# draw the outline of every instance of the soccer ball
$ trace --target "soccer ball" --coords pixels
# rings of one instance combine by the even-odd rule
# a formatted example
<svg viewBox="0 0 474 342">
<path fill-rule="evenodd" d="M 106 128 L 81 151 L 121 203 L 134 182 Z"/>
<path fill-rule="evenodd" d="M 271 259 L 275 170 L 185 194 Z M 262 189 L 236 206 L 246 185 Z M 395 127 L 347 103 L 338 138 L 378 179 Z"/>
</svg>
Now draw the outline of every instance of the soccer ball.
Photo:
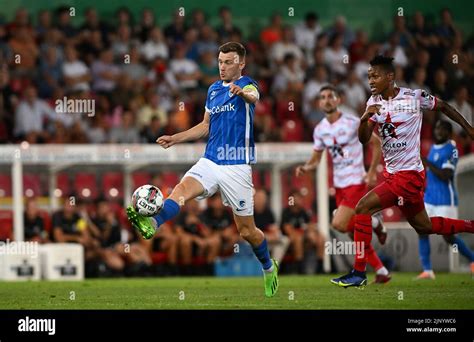
<svg viewBox="0 0 474 342">
<path fill-rule="evenodd" d="M 132 196 L 132 203 L 133 207 L 139 214 L 143 216 L 150 217 L 155 215 L 162 209 L 164 200 L 162 193 L 156 186 L 152 185 L 144 185 L 137 188 L 134 192 Z"/>
</svg>

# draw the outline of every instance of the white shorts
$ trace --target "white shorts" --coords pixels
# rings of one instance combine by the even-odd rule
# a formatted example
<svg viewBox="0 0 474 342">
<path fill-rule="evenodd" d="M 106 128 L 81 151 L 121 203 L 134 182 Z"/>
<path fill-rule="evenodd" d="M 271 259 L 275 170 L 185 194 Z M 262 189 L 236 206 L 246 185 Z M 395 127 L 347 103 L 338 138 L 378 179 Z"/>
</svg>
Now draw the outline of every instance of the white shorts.
<svg viewBox="0 0 474 342">
<path fill-rule="evenodd" d="M 235 215 L 240 216 L 249 216 L 253 215 L 253 195 L 252 172 L 251 166 L 247 164 L 229 165 L 219 165 L 206 158 L 201 158 L 198 162 L 187 171 L 184 177 L 192 177 L 201 183 L 206 191 L 196 199 L 201 199 L 212 196 L 218 189 L 221 193 L 223 204 L 227 206 L 230 205 Z"/>
<path fill-rule="evenodd" d="M 429 217 L 439 216 L 454 219 L 458 219 L 458 207 L 456 206 L 452 206 L 442 205 L 438 206 L 425 203 L 425 207 Z"/>
</svg>

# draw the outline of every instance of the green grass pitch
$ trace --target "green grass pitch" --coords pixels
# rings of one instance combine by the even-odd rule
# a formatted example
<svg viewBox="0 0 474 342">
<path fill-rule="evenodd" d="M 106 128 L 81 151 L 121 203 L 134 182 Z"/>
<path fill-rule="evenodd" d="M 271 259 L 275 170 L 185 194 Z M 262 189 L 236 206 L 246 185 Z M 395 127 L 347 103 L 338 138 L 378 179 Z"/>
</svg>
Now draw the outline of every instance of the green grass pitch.
<svg viewBox="0 0 474 342">
<path fill-rule="evenodd" d="M 160 309 L 314 309 L 318 310 L 333 309 L 474 309 L 474 281 L 469 274 L 437 274 L 437 281 L 413 281 L 414 273 L 394 273 L 391 283 L 383 285 L 370 285 L 362 290 L 354 288 L 343 289 L 329 283 L 330 275 L 306 276 L 281 276 L 279 293 L 273 298 L 264 298 L 263 278 L 217 278 L 213 277 L 114 279 L 93 279 L 80 282 L 0 282 L 0 309 Z M 369 278 L 369 282 L 373 277 L 373 273 Z"/>
</svg>

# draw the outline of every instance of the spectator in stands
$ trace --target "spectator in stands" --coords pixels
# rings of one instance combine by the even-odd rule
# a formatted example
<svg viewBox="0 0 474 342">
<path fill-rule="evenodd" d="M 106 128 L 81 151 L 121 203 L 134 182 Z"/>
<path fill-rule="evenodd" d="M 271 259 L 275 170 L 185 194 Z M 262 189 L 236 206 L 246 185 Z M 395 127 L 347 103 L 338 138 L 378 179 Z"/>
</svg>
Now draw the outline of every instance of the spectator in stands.
<svg viewBox="0 0 474 342">
<path fill-rule="evenodd" d="M 150 8 L 146 8 L 142 11 L 141 20 L 139 24 L 135 30 L 141 42 L 145 42 L 150 36 L 151 31 L 155 28 L 156 23 L 155 22 L 155 16 L 153 10 Z"/>
<path fill-rule="evenodd" d="M 139 109 L 136 123 L 139 129 L 147 129 L 150 124 L 153 117 L 158 117 L 159 121 L 161 127 L 165 127 L 168 122 L 168 117 L 166 111 L 162 107 L 160 101 L 160 97 L 153 88 L 146 91 L 146 101 L 140 109 Z"/>
<path fill-rule="evenodd" d="M 219 9 L 220 25 L 216 28 L 216 32 L 219 40 L 219 44 L 222 44 L 228 41 L 232 41 L 231 36 L 236 32 L 241 33 L 241 30 L 233 24 L 232 17 L 232 13 L 229 7 L 224 6 Z"/>
<path fill-rule="evenodd" d="M 444 69 L 441 69 L 441 68 L 436 70 L 434 77 L 434 83 L 432 87 L 432 95 L 433 95 L 439 98 L 443 98 L 450 99 L 451 97 L 451 92 L 448 86 L 448 78 L 447 74 Z"/>
<path fill-rule="evenodd" d="M 305 66 L 304 60 L 304 56 L 299 46 L 295 42 L 294 31 L 292 26 L 285 26 L 282 30 L 282 39 L 279 41 L 273 44 L 270 50 L 270 57 L 275 69 L 284 63 L 284 57 L 289 54 L 293 55 L 295 59 L 295 62 L 298 68 L 301 69 Z"/>
<path fill-rule="evenodd" d="M 122 122 L 120 126 L 112 128 L 110 132 L 109 142 L 113 143 L 122 144 L 132 144 L 140 142 L 140 138 L 138 128 L 134 124 L 134 116 L 131 110 L 125 110 L 122 115 Z"/>
<path fill-rule="evenodd" d="M 129 59 L 126 58 L 125 63 L 122 67 L 122 72 L 130 77 L 132 81 L 132 87 L 139 90 L 144 88 L 146 80 L 147 74 L 147 70 L 140 60 L 140 55 L 138 46 L 133 46 L 130 50 L 129 55 Z"/>
<path fill-rule="evenodd" d="M 59 31 L 68 39 L 75 37 L 79 31 L 72 25 L 71 20 L 71 12 L 72 8 L 68 6 L 61 6 L 56 10 L 57 24 L 56 26 Z"/>
<path fill-rule="evenodd" d="M 216 42 L 216 34 L 212 27 L 208 25 L 203 25 L 200 31 L 199 38 L 196 44 L 196 51 L 198 55 L 198 61 L 204 52 L 211 52 L 216 57 L 218 50 L 218 46 Z"/>
<path fill-rule="evenodd" d="M 334 23 L 326 32 L 330 41 L 333 41 L 336 36 L 342 36 L 342 45 L 345 49 L 349 48 L 351 44 L 354 40 L 354 34 L 351 28 L 348 27 L 346 18 L 343 16 L 336 16 Z"/>
<path fill-rule="evenodd" d="M 114 56 L 115 60 L 120 64 L 124 63 L 126 57 L 125 55 L 129 53 L 132 45 L 131 38 L 131 31 L 130 26 L 125 24 L 121 24 L 117 30 L 117 36 L 115 40 L 112 44 L 112 49 Z"/>
<path fill-rule="evenodd" d="M 191 14 L 191 23 L 190 27 L 196 29 L 200 32 L 202 29 L 206 24 L 206 18 L 205 14 L 203 10 L 199 8 L 194 8 Z"/>
<path fill-rule="evenodd" d="M 315 48 L 317 40 L 318 35 L 322 32 L 322 28 L 319 23 L 319 19 L 317 13 L 313 12 L 306 13 L 304 22 L 299 24 L 295 28 L 295 37 L 296 43 L 305 53 L 308 58 L 312 50 Z"/>
<path fill-rule="evenodd" d="M 164 34 L 167 41 L 168 46 L 173 46 L 176 44 L 184 42 L 185 34 L 187 30 L 187 25 L 186 27 L 184 12 L 183 14 L 180 10 L 174 11 L 172 23 L 167 26 L 164 31 Z"/>
<path fill-rule="evenodd" d="M 308 81 L 305 83 L 303 91 L 303 112 L 305 115 L 309 113 L 311 107 L 311 103 L 318 94 L 322 86 L 328 84 L 328 76 L 327 71 L 324 65 L 317 65 L 311 72 Z"/>
<path fill-rule="evenodd" d="M 24 223 L 24 235 L 25 241 L 35 241 L 39 243 L 45 243 L 49 242 L 49 237 L 44 216 L 42 216 L 36 199 L 34 198 L 27 199 L 25 204 Z"/>
<path fill-rule="evenodd" d="M 277 13 L 273 13 L 270 19 L 270 25 L 262 30 L 260 34 L 260 39 L 266 49 L 270 48 L 274 44 L 282 39 L 282 18 L 281 14 Z"/>
<path fill-rule="evenodd" d="M 100 33 L 100 38 L 104 43 L 108 43 L 108 39 L 109 25 L 105 22 L 99 19 L 96 9 L 94 7 L 90 7 L 85 10 L 85 20 L 84 24 L 80 28 L 81 31 L 96 31 Z"/>
<path fill-rule="evenodd" d="M 349 70 L 346 81 L 341 83 L 340 88 L 345 92 L 346 96 L 347 105 L 351 107 L 355 111 L 359 113 L 363 113 L 367 100 L 367 96 L 364 88 L 361 81 L 357 76 L 356 72 L 353 70 Z"/>
<path fill-rule="evenodd" d="M 181 44 L 177 44 L 175 48 L 175 55 L 171 60 L 169 66 L 170 70 L 178 82 L 178 87 L 182 90 L 194 89 L 197 88 L 199 79 L 200 79 L 201 75 L 198 64 L 192 60 L 185 57 L 186 53 L 185 45 Z"/>
<path fill-rule="evenodd" d="M 304 84 L 304 73 L 298 65 L 296 57 L 291 53 L 284 56 L 282 65 L 277 73 L 273 86 L 273 90 L 276 95 L 287 92 L 289 93 L 302 91 Z"/>
<path fill-rule="evenodd" d="M 221 253 L 225 255 L 229 255 L 233 253 L 235 246 L 240 239 L 235 226 L 233 224 L 233 218 L 227 209 L 223 204 L 220 193 L 217 193 L 208 199 L 208 208 L 203 212 L 201 220 L 208 227 L 212 230 L 212 232 L 219 236 L 221 243 Z"/>
<path fill-rule="evenodd" d="M 24 95 L 24 99 L 18 104 L 15 115 L 15 122 L 14 135 L 19 139 L 26 139 L 29 143 L 46 142 L 49 136 L 45 122 L 48 120 L 53 121 L 59 118 L 51 107 L 44 101 L 37 98 L 37 91 L 34 86 L 30 86 L 25 89 Z"/>
<path fill-rule="evenodd" d="M 298 273 L 303 273 L 303 271 L 305 232 L 308 228 L 310 221 L 310 216 L 303 206 L 303 198 L 299 191 L 295 190 L 290 193 L 289 199 L 288 197 L 289 206 L 285 208 L 282 213 L 281 225 L 283 233 L 290 239 L 290 250 L 297 267 Z"/>
<path fill-rule="evenodd" d="M 150 62 L 154 61 L 158 57 L 165 59 L 165 60 L 169 58 L 169 53 L 168 46 L 166 45 L 164 37 L 159 27 L 155 27 L 150 31 L 149 36 L 146 41 L 141 47 L 140 51 L 145 61 Z"/>
<path fill-rule="evenodd" d="M 430 88 L 426 85 L 425 80 L 426 82 L 426 71 L 424 68 L 418 67 L 420 68 L 416 68 L 414 72 L 414 76 L 412 81 L 409 85 L 409 88 L 414 89 L 422 89 L 429 93 L 431 93 L 431 92 Z"/>
<path fill-rule="evenodd" d="M 46 51 L 44 58 L 41 58 L 40 61 L 38 83 L 38 90 L 40 98 L 48 98 L 52 97 L 53 93 L 57 88 L 61 86 L 62 82 L 62 62 L 58 56 L 58 49 L 53 46 L 49 46 Z"/>
<path fill-rule="evenodd" d="M 347 73 L 348 59 L 349 57 L 347 49 L 343 46 L 344 39 L 343 35 L 334 35 L 329 44 L 329 48 L 325 50 L 324 57 L 325 64 L 331 72 L 333 74 L 344 77 Z"/>
<path fill-rule="evenodd" d="M 369 42 L 367 32 L 361 29 L 356 31 L 355 39 L 351 44 L 349 48 L 350 58 L 350 60 L 353 65 L 359 62 L 360 61 L 364 60 L 364 57 L 367 52 L 367 47 Z"/>
<path fill-rule="evenodd" d="M 444 8 L 440 13 L 441 23 L 436 30 L 437 36 L 441 39 L 441 43 L 445 48 L 449 48 L 452 40 L 455 36 L 459 34 L 459 31 L 453 23 L 451 11 L 447 8 Z"/>
<path fill-rule="evenodd" d="M 412 35 L 408 29 L 407 30 L 405 16 L 401 15 L 396 15 L 393 19 L 393 23 L 394 29 L 390 36 L 390 41 L 393 37 L 397 37 L 397 45 L 400 45 L 402 49 L 406 49 L 407 50 L 415 48 L 415 42 Z"/>
<path fill-rule="evenodd" d="M 165 134 L 165 132 L 164 128 L 161 124 L 160 120 L 158 116 L 153 116 L 151 119 L 150 123 L 148 125 L 144 126 L 142 133 L 141 131 L 142 142 L 144 143 L 155 144 L 158 137 L 159 137 Z"/>
<path fill-rule="evenodd" d="M 263 231 L 267 240 L 272 257 L 280 263 L 281 263 L 290 243 L 289 238 L 285 235 L 283 235 L 280 229 L 277 225 L 272 211 L 268 204 L 267 195 L 266 191 L 263 189 L 259 189 L 255 191 L 254 200 L 254 213 L 255 225 Z"/>
<path fill-rule="evenodd" d="M 52 23 L 51 12 L 48 10 L 40 10 L 38 14 L 38 23 L 36 27 L 35 26 L 35 30 L 38 35 L 38 41 L 42 41 L 47 31 L 48 31 L 53 28 Z"/>
<path fill-rule="evenodd" d="M 467 87 L 464 85 L 459 85 L 456 89 L 454 93 L 454 99 L 448 102 L 453 108 L 455 108 L 471 125 L 473 121 L 473 111 L 471 106 L 468 101 L 469 96 Z M 465 136 L 465 134 L 460 126 L 449 118 L 443 118 L 445 120 L 452 123 L 453 129 L 456 135 L 460 134 Z"/>
<path fill-rule="evenodd" d="M 93 62 L 91 68 L 92 77 L 93 81 L 92 87 L 94 91 L 98 92 L 109 93 L 115 88 L 117 81 L 120 75 L 120 68 L 114 64 L 113 59 L 113 53 L 111 49 L 105 49 L 100 52 L 100 59 Z"/>
<path fill-rule="evenodd" d="M 203 223 L 201 215 L 202 213 L 199 207 L 199 202 L 195 201 L 188 201 L 185 206 L 185 210 L 177 217 L 175 227 L 177 236 L 179 240 L 179 251 L 181 263 L 186 267 L 191 265 L 193 255 L 204 257 L 207 265 L 207 271 L 210 273 L 211 268 L 220 251 L 221 241 L 219 234 L 215 231 L 213 231 Z"/>
<path fill-rule="evenodd" d="M 13 55 L 11 66 L 14 68 L 13 72 L 17 75 L 25 76 L 30 78 L 34 76 L 37 59 L 39 55 L 39 50 L 33 35 L 31 35 L 29 28 L 24 26 L 18 27 L 12 32 L 12 37 L 9 41 L 9 47 Z"/>
<path fill-rule="evenodd" d="M 79 243 L 84 246 L 85 254 L 85 260 L 90 261 L 99 257 L 100 253 L 100 241 L 94 238 L 90 232 L 86 220 L 80 216 L 75 204 L 71 199 L 66 199 L 64 202 L 64 206 L 62 210 L 53 214 L 52 221 L 53 228 L 52 235 L 55 242 L 66 242 Z"/>
<path fill-rule="evenodd" d="M 424 15 L 420 11 L 416 11 L 413 17 L 413 25 L 410 30 L 410 32 L 414 40 L 414 44 L 418 47 L 429 48 L 432 44 L 432 38 L 433 32 L 427 28 Z"/>
<path fill-rule="evenodd" d="M 101 113 L 97 113 L 92 119 L 92 125 L 86 130 L 87 140 L 92 144 L 102 144 L 107 142 L 107 131 L 108 127 L 106 119 L 105 114 Z"/>
<path fill-rule="evenodd" d="M 117 219 L 114 212 L 110 208 L 107 201 L 99 199 L 96 203 L 96 212 L 92 219 L 84 205 L 79 207 L 79 212 L 80 216 L 86 223 L 92 237 L 100 243 L 99 256 L 109 269 L 117 273 L 121 273 L 125 266 L 124 261 L 118 252 L 115 248 L 115 245 L 121 241 L 121 230 Z"/>
<path fill-rule="evenodd" d="M 62 73 L 64 77 L 64 81 L 68 91 L 73 92 L 78 92 L 89 91 L 90 89 L 89 83 L 91 79 L 90 71 L 86 64 L 82 61 L 78 59 L 77 51 L 74 46 L 68 45 L 65 49 L 65 60 L 63 64 L 63 68 Z"/>
<path fill-rule="evenodd" d="M 202 76 L 200 82 L 202 86 L 202 90 L 207 92 L 207 90 L 211 84 L 218 80 L 219 80 L 219 71 L 215 52 L 211 51 L 205 51 L 201 56 L 199 68 Z"/>
</svg>

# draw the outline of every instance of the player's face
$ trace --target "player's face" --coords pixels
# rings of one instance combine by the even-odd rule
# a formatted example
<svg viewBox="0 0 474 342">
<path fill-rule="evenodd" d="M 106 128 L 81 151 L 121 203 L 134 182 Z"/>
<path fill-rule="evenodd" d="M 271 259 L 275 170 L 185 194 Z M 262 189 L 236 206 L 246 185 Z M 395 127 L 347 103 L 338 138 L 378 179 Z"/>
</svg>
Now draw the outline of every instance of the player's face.
<svg viewBox="0 0 474 342">
<path fill-rule="evenodd" d="M 327 114 L 333 113 L 337 110 L 337 106 L 338 106 L 340 102 L 340 98 L 331 90 L 325 90 L 320 93 L 319 98 L 319 104 L 321 109 Z"/>
<path fill-rule="evenodd" d="M 370 89 L 372 95 L 378 95 L 383 93 L 390 85 L 391 81 L 393 81 L 393 73 L 387 73 L 384 69 L 377 66 L 373 66 L 368 69 L 368 80 Z"/>
<path fill-rule="evenodd" d="M 450 134 L 448 130 L 446 129 L 438 122 L 435 127 L 434 132 L 435 143 L 440 144 L 445 142 L 450 138 Z"/>
<path fill-rule="evenodd" d="M 230 52 L 226 53 L 220 52 L 218 57 L 219 71 L 220 76 L 221 80 L 228 82 L 233 81 L 239 78 L 241 74 L 241 72 L 245 65 L 244 61 L 242 60 L 236 52 Z"/>
</svg>

